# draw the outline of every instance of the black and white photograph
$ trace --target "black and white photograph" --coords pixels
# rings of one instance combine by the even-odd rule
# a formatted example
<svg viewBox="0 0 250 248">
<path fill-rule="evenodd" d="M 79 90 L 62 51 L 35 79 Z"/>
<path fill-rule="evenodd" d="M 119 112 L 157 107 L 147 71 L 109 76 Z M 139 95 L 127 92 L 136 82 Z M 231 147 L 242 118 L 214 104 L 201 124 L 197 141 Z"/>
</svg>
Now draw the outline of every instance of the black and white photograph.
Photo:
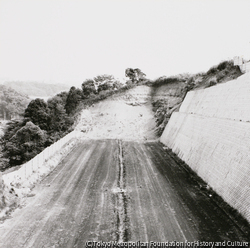
<svg viewBox="0 0 250 248">
<path fill-rule="evenodd" d="M 210 247 L 250 247 L 250 1 L 245 0 L 0 0 L 0 248 L 125 248 Z"/>
</svg>

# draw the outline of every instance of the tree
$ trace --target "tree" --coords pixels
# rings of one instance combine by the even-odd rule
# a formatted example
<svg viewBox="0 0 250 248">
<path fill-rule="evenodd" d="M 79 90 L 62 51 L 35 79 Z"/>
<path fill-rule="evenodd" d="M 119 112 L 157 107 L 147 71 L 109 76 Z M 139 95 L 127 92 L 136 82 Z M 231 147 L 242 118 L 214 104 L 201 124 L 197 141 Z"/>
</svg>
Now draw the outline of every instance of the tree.
<svg viewBox="0 0 250 248">
<path fill-rule="evenodd" d="M 66 119 L 68 118 L 67 115 L 66 111 L 64 107 L 63 99 L 58 96 L 56 96 L 48 100 L 47 105 L 48 103 L 49 115 L 49 130 L 54 131 L 62 131 L 66 129 Z"/>
<path fill-rule="evenodd" d="M 61 95 L 56 95 L 56 96 L 48 100 L 47 104 L 48 104 L 50 120 L 49 127 L 50 133 L 53 132 L 58 132 L 60 133 L 67 130 L 73 123 L 73 122 L 72 118 L 67 115 L 66 110 L 64 107 L 66 100 L 64 99 L 65 95 L 64 94 L 62 98 Z"/>
<path fill-rule="evenodd" d="M 129 79 L 133 82 L 138 82 L 144 80 L 145 80 L 146 73 L 145 75 L 140 69 L 136 68 L 137 69 L 127 68 L 125 71 L 125 76 L 128 77 L 129 77 Z"/>
<path fill-rule="evenodd" d="M 91 93 L 96 93 L 95 81 L 91 79 L 89 79 L 85 80 L 82 84 L 82 90 L 83 96 L 84 98 L 88 98 Z"/>
<path fill-rule="evenodd" d="M 98 86 L 98 93 L 102 91 L 103 91 L 107 90 L 112 89 L 110 85 L 108 83 L 104 83 Z"/>
<path fill-rule="evenodd" d="M 5 157 L 9 158 L 10 164 L 11 165 L 18 165 L 23 163 L 33 158 L 33 157 L 44 149 L 45 144 L 47 136 L 46 137 L 46 132 L 42 130 L 36 125 L 31 122 L 27 122 L 25 126 L 21 127 L 11 138 L 6 144 L 3 151 L 5 155 Z"/>
<path fill-rule="evenodd" d="M 64 91 L 65 92 L 61 92 L 56 95 L 57 97 L 61 98 L 62 104 L 64 107 L 65 107 L 68 95 L 68 92 Z"/>
<path fill-rule="evenodd" d="M 30 120 L 36 125 L 38 125 L 41 129 L 46 130 L 50 129 L 49 128 L 49 110 L 46 102 L 42 99 L 37 98 L 37 99 L 31 101 L 28 106 L 25 110 L 25 112 L 24 116 Z"/>
<path fill-rule="evenodd" d="M 80 102 L 82 98 L 82 91 L 80 89 L 76 89 L 73 85 L 70 89 L 69 93 L 68 94 L 65 106 L 66 112 L 69 115 L 73 113 L 74 113 L 75 110 Z"/>
<path fill-rule="evenodd" d="M 121 87 L 121 83 L 117 80 L 111 75 L 103 74 L 105 75 L 99 75 L 95 77 L 94 78 L 95 83 L 98 88 L 98 93 L 105 90 L 112 90 L 117 89 Z"/>
<path fill-rule="evenodd" d="M 133 83 L 135 80 L 135 76 L 136 76 L 134 71 L 135 70 L 131 68 L 127 68 L 125 71 L 125 76 L 128 77 Z"/>
<path fill-rule="evenodd" d="M 141 81 L 146 79 L 145 78 L 146 74 L 142 72 L 139 68 L 138 68 L 134 69 L 134 70 L 136 74 L 137 81 Z"/>
<path fill-rule="evenodd" d="M 20 128 L 24 126 L 27 123 L 23 120 L 21 121 L 19 120 L 12 120 L 7 123 L 4 133 L 4 136 L 2 138 L 3 144 L 6 144 L 3 142 L 10 140 Z"/>
<path fill-rule="evenodd" d="M 20 94 L 14 90 L 3 85 L 0 85 L 0 116 L 1 118 L 10 120 L 10 119 L 18 117 L 22 115 L 23 115 L 24 111 L 27 106 L 29 101 L 28 97 L 21 94 Z"/>
<path fill-rule="evenodd" d="M 95 77 L 94 76 L 94 81 L 98 83 L 102 83 L 100 84 L 107 82 L 113 82 L 115 80 L 113 76 L 114 75 L 102 74 L 104 75 L 99 75 Z"/>
</svg>

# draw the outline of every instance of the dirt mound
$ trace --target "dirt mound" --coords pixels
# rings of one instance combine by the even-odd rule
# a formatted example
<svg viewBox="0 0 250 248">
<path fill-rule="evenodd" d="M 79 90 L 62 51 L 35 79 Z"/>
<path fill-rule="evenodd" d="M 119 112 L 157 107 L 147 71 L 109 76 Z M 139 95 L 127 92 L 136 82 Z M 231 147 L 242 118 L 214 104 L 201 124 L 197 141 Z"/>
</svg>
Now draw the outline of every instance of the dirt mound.
<svg viewBox="0 0 250 248">
<path fill-rule="evenodd" d="M 145 141 L 157 139 L 155 132 L 155 127 L 154 115 L 152 111 L 151 98 L 151 88 L 147 86 L 139 86 L 132 89 L 123 94 L 120 94 L 92 106 L 88 109 L 82 111 L 76 130 L 81 130 L 84 138 L 97 139 L 119 139 L 128 140 Z"/>
</svg>

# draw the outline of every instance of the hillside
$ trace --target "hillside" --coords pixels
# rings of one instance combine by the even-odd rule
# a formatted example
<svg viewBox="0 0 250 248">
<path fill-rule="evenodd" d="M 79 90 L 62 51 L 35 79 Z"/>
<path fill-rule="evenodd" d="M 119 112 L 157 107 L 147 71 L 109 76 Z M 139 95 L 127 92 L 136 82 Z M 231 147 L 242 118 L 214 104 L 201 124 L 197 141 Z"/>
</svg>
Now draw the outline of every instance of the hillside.
<svg viewBox="0 0 250 248">
<path fill-rule="evenodd" d="M 242 75 L 238 66 L 234 66 L 232 61 L 225 61 L 215 66 L 214 66 L 205 73 L 189 74 L 180 74 L 176 76 L 168 77 L 161 77 L 154 81 L 144 81 L 142 85 L 139 85 L 127 91 L 116 94 L 110 97 L 105 100 L 93 105 L 89 108 L 82 111 L 81 116 L 78 121 L 77 129 L 85 133 L 85 138 L 109 138 L 132 140 L 156 140 L 162 133 L 169 120 L 172 113 L 178 111 L 180 106 L 184 99 L 188 91 L 211 87 L 217 84 L 222 84 L 228 81 L 236 78 Z"/>
<path fill-rule="evenodd" d="M 38 97 L 43 98 L 47 98 L 55 95 L 63 91 L 68 91 L 70 87 L 66 85 L 60 84 L 50 84 L 35 82 L 12 81 L 9 82 L 6 82 L 3 84 L 11 88 L 22 94 L 28 95 L 30 98 L 34 98 Z"/>
<path fill-rule="evenodd" d="M 194 74 L 180 74 L 175 76 L 167 77 L 161 77 L 154 81 L 149 83 L 152 88 L 152 100 L 153 110 L 155 114 L 155 118 L 157 123 L 157 134 L 160 136 L 168 122 L 172 113 L 178 111 L 180 106 L 184 99 L 188 91 L 202 89 L 214 86 L 215 85 L 224 83 L 237 78 L 242 75 L 239 66 L 234 66 L 233 61 L 224 61 L 215 66 L 212 67 L 206 72 Z"/>
</svg>

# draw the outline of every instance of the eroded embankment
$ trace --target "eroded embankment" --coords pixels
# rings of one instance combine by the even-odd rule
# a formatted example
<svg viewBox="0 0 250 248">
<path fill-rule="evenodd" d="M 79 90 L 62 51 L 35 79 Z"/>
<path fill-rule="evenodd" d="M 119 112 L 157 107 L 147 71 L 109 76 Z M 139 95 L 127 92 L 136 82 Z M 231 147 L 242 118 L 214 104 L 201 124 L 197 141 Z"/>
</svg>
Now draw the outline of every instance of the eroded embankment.
<svg viewBox="0 0 250 248">
<path fill-rule="evenodd" d="M 249 157 L 250 144 L 249 140 L 250 134 L 250 74 L 248 73 L 235 80 L 208 89 L 189 92 L 186 97 L 181 107 L 179 112 L 173 114 L 161 137 L 161 142 L 167 145 L 216 191 L 225 201 L 235 208 L 250 222 L 250 185 L 249 181 L 250 173 L 250 155 Z"/>
<path fill-rule="evenodd" d="M 151 88 L 143 85 L 133 88 L 125 93 L 114 96 L 108 99 L 93 105 L 88 109 L 83 110 L 79 119 L 76 129 L 82 131 L 83 138 L 90 139 L 117 139 L 128 140 L 145 141 L 157 139 L 155 132 L 156 124 L 155 126 L 154 115 L 151 104 Z"/>
</svg>

